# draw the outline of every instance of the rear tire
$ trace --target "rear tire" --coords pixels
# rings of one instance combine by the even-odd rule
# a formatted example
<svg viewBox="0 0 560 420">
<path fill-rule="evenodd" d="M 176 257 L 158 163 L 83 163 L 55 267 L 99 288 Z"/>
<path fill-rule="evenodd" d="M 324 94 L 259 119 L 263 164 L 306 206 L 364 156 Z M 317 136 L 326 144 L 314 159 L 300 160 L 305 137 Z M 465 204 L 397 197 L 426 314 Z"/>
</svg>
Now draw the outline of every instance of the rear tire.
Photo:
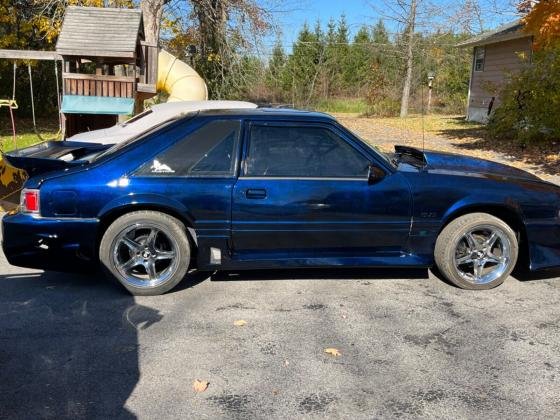
<svg viewBox="0 0 560 420">
<path fill-rule="evenodd" d="M 441 273 L 453 284 L 463 289 L 478 290 L 490 289 L 501 285 L 512 271 L 517 261 L 519 250 L 519 246 L 515 232 L 502 220 L 489 214 L 483 213 L 471 213 L 457 218 L 448 224 L 442 231 L 436 241 L 434 257 L 437 266 Z"/>
<path fill-rule="evenodd" d="M 131 294 L 149 296 L 162 294 L 174 288 L 187 274 L 191 256 L 191 251 L 184 224 L 176 218 L 164 213 L 153 211 L 136 211 L 124 215 L 115 220 L 104 233 L 99 250 L 100 260 L 105 270 L 111 278 L 118 280 Z"/>
</svg>

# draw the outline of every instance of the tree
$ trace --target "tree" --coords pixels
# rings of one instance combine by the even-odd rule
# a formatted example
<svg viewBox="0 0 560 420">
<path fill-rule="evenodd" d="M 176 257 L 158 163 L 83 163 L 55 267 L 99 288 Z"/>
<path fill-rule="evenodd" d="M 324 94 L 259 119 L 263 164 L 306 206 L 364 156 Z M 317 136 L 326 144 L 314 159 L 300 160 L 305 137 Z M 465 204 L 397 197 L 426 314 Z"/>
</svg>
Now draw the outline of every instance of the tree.
<svg viewBox="0 0 560 420">
<path fill-rule="evenodd" d="M 519 5 L 519 9 L 529 11 L 523 19 L 525 26 L 525 30 L 534 35 L 534 45 L 539 49 L 551 48 L 560 44 L 560 1 L 556 0 L 541 0 L 536 3 L 525 0 Z"/>
<path fill-rule="evenodd" d="M 146 42 L 151 44 L 158 45 L 159 41 L 162 18 L 165 5 L 171 0 L 141 0 L 140 4 L 144 26 L 145 38 Z"/>
<path fill-rule="evenodd" d="M 429 16 L 427 10 L 419 10 L 420 3 L 427 9 L 427 4 L 421 0 L 398 0 L 394 2 L 383 0 L 383 10 L 379 10 L 375 5 L 380 15 L 396 23 L 401 30 L 402 28 L 402 34 L 398 37 L 397 41 L 401 44 L 404 51 L 404 79 L 402 84 L 400 114 L 401 117 L 406 117 L 408 113 L 410 95 L 413 76 L 414 54 L 415 31 L 416 31 L 419 15 L 425 16 Z"/>
<path fill-rule="evenodd" d="M 382 19 L 379 19 L 375 26 L 373 27 L 372 36 L 372 41 L 377 44 L 388 44 L 390 41 L 388 32 Z"/>
<path fill-rule="evenodd" d="M 325 100 L 331 95 L 333 87 L 337 86 L 337 80 L 340 76 L 338 73 L 338 66 L 337 33 L 337 26 L 334 19 L 330 18 L 327 24 L 327 28 L 324 41 L 325 47 L 323 86 L 323 96 Z"/>
<path fill-rule="evenodd" d="M 266 77 L 265 83 L 271 94 L 271 100 L 276 103 L 285 101 L 285 93 L 289 88 L 289 83 L 286 79 L 286 63 L 287 61 L 285 52 L 279 37 L 276 41 L 272 51 L 272 55 L 267 66 Z"/>
<path fill-rule="evenodd" d="M 417 0 L 411 0 L 408 11 L 408 16 L 406 20 L 405 39 L 406 37 L 406 72 L 403 87 L 401 101 L 400 117 L 402 118 L 408 115 L 410 92 L 412 82 L 413 60 L 414 59 L 413 52 L 414 35 L 417 12 Z"/>
<path fill-rule="evenodd" d="M 197 70 L 199 70 L 209 86 L 209 92 L 212 98 L 230 97 L 239 93 L 239 88 L 243 81 L 239 79 L 243 62 L 241 51 L 246 51 L 255 46 L 254 42 L 271 28 L 269 11 L 255 0 L 189 0 L 191 18 L 195 20 L 195 30 L 198 36 L 198 44 L 200 51 L 197 61 Z"/>
<path fill-rule="evenodd" d="M 315 83 L 320 70 L 319 64 L 323 62 L 325 50 L 321 39 L 318 38 L 318 33 L 310 30 L 306 22 L 298 35 L 298 37 L 292 48 L 292 53 L 288 60 L 288 70 L 292 77 L 291 90 L 291 103 L 308 106 L 315 92 Z"/>
<path fill-rule="evenodd" d="M 349 52 L 349 67 L 351 70 L 348 75 L 347 83 L 358 92 L 363 91 L 363 88 L 368 85 L 370 81 L 372 61 L 374 56 L 373 52 L 375 47 L 372 42 L 368 28 L 364 26 L 362 26 L 355 35 Z"/>
</svg>

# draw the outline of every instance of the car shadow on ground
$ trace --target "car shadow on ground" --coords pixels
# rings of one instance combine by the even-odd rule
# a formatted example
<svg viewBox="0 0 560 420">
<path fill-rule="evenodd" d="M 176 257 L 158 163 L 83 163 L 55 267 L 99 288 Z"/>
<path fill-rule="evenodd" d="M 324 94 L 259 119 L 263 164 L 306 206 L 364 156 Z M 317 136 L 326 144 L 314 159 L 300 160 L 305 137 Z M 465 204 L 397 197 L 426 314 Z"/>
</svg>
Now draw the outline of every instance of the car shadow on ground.
<svg viewBox="0 0 560 420">
<path fill-rule="evenodd" d="M 0 274 L 0 368 L 3 377 L 0 383 L 1 418 L 136 418 L 135 414 L 127 409 L 126 403 L 140 378 L 138 330 L 146 329 L 162 320 L 163 316 L 157 309 L 135 303 L 135 298 L 99 273 L 81 274 L 50 272 L 31 272 L 20 274 Z M 304 269 L 300 270 L 261 270 L 238 273 L 214 273 L 191 271 L 175 292 L 189 288 L 209 278 L 213 280 L 314 279 L 347 279 L 428 278 L 427 270 L 391 269 Z"/>
<path fill-rule="evenodd" d="M 100 274 L 75 274 L 52 272 L 31 272 L 27 274 L 0 274 L 0 369 L 2 376 L 0 383 L 0 418 L 136 418 L 125 406 L 140 377 L 138 330 L 149 328 L 163 318 L 158 310 L 136 303 L 134 298 L 118 285 L 107 280 Z M 185 279 L 183 289 L 200 280 L 200 277 Z"/>
<path fill-rule="evenodd" d="M 0 369 L 2 373 L 0 384 L 0 405 L 3 417 L 10 418 L 78 418 L 103 417 L 136 418 L 124 407 L 139 378 L 137 326 L 158 322 L 161 318 L 158 312 L 146 306 L 136 305 L 133 297 L 123 292 L 100 276 L 49 272 L 11 275 L 0 275 L 2 294 L 0 298 L 0 337 L 2 344 L 0 351 Z"/>
<path fill-rule="evenodd" d="M 517 266 L 513 271 L 510 276 L 518 281 L 523 282 L 527 282 L 539 280 L 545 280 L 560 277 L 560 268 L 556 269 L 543 270 L 531 272 L 526 268 L 524 268 Z M 434 276 L 443 282 L 453 287 L 457 288 L 459 287 L 451 283 L 434 265 L 430 270 Z"/>
<path fill-rule="evenodd" d="M 560 268 L 549 269 L 545 270 L 541 270 L 532 272 L 527 269 L 516 268 L 511 275 L 513 277 L 520 281 L 524 282 L 528 281 L 545 280 L 560 277 Z"/>
<path fill-rule="evenodd" d="M 211 281 L 246 280 L 311 280 L 318 279 L 322 280 L 361 279 L 373 280 L 390 279 L 428 279 L 428 269 L 406 268 L 340 268 L 287 269 L 262 270 L 218 271 L 212 274 Z"/>
</svg>

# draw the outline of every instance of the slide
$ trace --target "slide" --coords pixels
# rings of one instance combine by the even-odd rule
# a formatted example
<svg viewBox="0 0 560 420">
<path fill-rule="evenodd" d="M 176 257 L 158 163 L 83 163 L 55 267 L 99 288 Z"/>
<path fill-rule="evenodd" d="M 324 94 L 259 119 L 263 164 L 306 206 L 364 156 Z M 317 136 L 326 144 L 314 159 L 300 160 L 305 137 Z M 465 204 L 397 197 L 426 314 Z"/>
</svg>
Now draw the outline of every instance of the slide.
<svg viewBox="0 0 560 420">
<path fill-rule="evenodd" d="M 208 100 L 208 92 L 206 84 L 200 76 L 194 69 L 165 50 L 160 50 L 158 57 L 158 67 L 157 90 L 166 92 L 169 96 L 167 102 Z"/>
</svg>

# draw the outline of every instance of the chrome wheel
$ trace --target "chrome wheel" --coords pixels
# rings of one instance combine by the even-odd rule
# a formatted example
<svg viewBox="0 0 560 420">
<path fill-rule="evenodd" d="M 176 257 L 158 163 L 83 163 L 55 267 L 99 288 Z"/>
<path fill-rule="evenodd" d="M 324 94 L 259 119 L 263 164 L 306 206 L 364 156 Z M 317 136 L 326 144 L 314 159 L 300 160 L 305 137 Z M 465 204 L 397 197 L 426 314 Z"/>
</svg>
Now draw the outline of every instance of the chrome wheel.
<svg viewBox="0 0 560 420">
<path fill-rule="evenodd" d="M 511 251 L 512 247 L 508 236 L 503 230 L 496 226 L 492 225 L 481 225 L 467 231 L 459 240 L 456 245 L 454 262 L 455 268 L 460 276 L 467 282 L 478 285 L 490 283 L 503 275 L 509 267 L 511 259 Z"/>
<path fill-rule="evenodd" d="M 178 245 L 174 237 L 161 226 L 147 223 L 137 223 L 122 230 L 114 239 L 112 252 L 113 264 L 124 282 L 132 286 L 141 288 L 148 287 L 152 288 L 164 283 L 170 279 L 176 271 L 179 263 L 178 252 Z"/>
</svg>

